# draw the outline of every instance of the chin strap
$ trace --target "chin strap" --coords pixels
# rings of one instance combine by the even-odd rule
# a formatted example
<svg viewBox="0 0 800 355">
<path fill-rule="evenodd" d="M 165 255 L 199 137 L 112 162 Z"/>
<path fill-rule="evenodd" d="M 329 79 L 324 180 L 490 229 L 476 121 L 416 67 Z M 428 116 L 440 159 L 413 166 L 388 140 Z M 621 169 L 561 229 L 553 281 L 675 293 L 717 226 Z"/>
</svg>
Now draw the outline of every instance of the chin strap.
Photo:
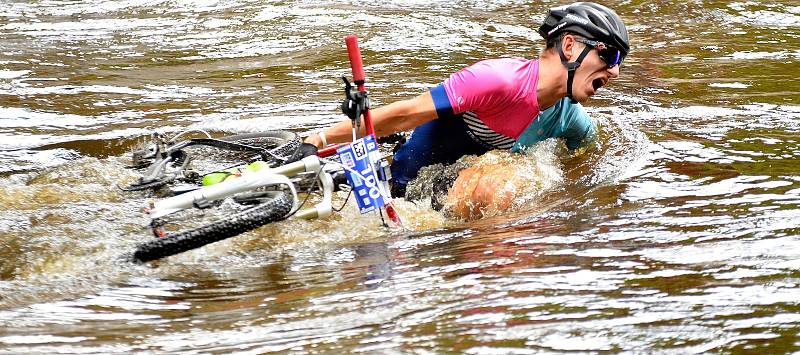
<svg viewBox="0 0 800 355">
<path fill-rule="evenodd" d="M 582 62 L 591 50 L 593 47 L 585 46 L 583 50 L 577 59 L 573 62 L 569 62 L 564 53 L 561 44 L 561 39 L 557 43 L 559 55 L 562 63 L 566 68 L 568 72 L 567 87 L 567 95 L 570 99 L 573 104 L 578 102 L 574 98 L 572 92 L 572 87 L 575 71 L 580 67 Z"/>
</svg>

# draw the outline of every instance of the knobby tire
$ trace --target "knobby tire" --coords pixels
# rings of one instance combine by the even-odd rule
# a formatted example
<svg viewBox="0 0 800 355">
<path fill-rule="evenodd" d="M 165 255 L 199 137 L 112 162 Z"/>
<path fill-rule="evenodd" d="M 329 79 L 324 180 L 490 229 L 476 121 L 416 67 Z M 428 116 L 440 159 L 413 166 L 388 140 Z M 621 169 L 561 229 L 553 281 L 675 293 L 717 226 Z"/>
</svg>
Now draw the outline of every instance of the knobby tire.
<svg viewBox="0 0 800 355">
<path fill-rule="evenodd" d="M 156 239 L 139 245 L 133 255 L 133 261 L 138 262 L 148 262 L 194 249 L 250 231 L 266 224 L 278 221 L 286 218 L 290 212 L 293 204 L 293 197 L 291 193 L 283 191 L 276 191 L 274 197 L 268 201 L 262 203 L 231 216 L 227 216 L 220 220 L 207 224 L 195 229 L 180 232 Z"/>
</svg>

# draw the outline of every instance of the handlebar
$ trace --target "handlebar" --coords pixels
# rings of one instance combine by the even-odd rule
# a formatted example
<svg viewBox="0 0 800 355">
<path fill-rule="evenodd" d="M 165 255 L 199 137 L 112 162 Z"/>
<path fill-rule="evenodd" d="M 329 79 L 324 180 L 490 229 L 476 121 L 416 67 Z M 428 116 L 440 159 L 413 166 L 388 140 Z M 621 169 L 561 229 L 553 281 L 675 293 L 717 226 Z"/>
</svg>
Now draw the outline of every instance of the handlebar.
<svg viewBox="0 0 800 355">
<path fill-rule="evenodd" d="M 366 93 L 365 84 L 366 77 L 363 67 L 363 62 L 358 42 L 357 36 L 353 35 L 349 35 L 345 37 L 345 41 L 351 66 L 351 71 L 353 76 L 353 80 L 356 85 L 357 90 L 363 93 Z M 375 132 L 370 111 L 368 108 L 363 113 L 366 134 L 375 134 Z M 324 147 L 318 151 L 318 156 L 323 157 L 329 157 L 337 154 L 338 144 Z"/>
<path fill-rule="evenodd" d="M 346 44 L 348 51 L 349 59 L 351 64 L 351 68 L 353 76 L 353 80 L 358 87 L 359 91 L 364 91 L 363 87 L 365 79 L 365 74 L 363 68 L 363 64 L 361 55 L 358 44 L 358 38 L 354 35 L 349 35 L 345 37 Z"/>
<path fill-rule="evenodd" d="M 366 93 L 365 84 L 366 79 L 363 68 L 363 63 L 361 53 L 358 45 L 358 41 L 356 35 L 347 35 L 345 38 L 347 48 L 353 76 L 353 80 L 358 90 L 363 93 Z M 370 111 L 368 107 L 363 113 L 365 127 L 367 135 L 375 133 Z"/>
</svg>

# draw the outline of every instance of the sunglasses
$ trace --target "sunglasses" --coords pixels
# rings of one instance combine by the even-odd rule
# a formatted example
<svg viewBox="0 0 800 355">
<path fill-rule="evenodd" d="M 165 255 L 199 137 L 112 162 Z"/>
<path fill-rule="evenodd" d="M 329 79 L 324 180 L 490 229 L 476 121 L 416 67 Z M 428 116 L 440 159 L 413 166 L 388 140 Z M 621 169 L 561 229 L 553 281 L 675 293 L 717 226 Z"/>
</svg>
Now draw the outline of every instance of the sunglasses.
<svg viewBox="0 0 800 355">
<path fill-rule="evenodd" d="M 624 58 L 624 57 L 620 50 L 614 47 L 609 46 L 602 42 L 585 39 L 580 39 L 576 38 L 577 42 L 583 43 L 593 47 L 598 50 L 599 55 L 602 60 L 606 63 L 609 69 L 613 68 L 618 65 L 620 65 Z"/>
</svg>

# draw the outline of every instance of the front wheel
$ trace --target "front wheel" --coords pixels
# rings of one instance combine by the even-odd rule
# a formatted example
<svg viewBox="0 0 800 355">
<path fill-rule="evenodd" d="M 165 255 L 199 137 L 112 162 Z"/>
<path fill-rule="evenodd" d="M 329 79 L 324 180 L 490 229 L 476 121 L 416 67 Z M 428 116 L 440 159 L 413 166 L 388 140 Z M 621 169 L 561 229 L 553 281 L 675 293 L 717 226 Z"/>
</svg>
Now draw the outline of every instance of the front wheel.
<svg viewBox="0 0 800 355">
<path fill-rule="evenodd" d="M 271 191 L 263 193 L 258 202 L 247 206 L 243 210 L 232 215 L 222 216 L 215 221 L 196 228 L 167 235 L 139 245 L 133 255 L 133 261 L 138 262 L 148 262 L 194 249 L 250 231 L 266 224 L 285 219 L 290 212 L 293 205 L 293 195 L 285 191 Z"/>
</svg>

